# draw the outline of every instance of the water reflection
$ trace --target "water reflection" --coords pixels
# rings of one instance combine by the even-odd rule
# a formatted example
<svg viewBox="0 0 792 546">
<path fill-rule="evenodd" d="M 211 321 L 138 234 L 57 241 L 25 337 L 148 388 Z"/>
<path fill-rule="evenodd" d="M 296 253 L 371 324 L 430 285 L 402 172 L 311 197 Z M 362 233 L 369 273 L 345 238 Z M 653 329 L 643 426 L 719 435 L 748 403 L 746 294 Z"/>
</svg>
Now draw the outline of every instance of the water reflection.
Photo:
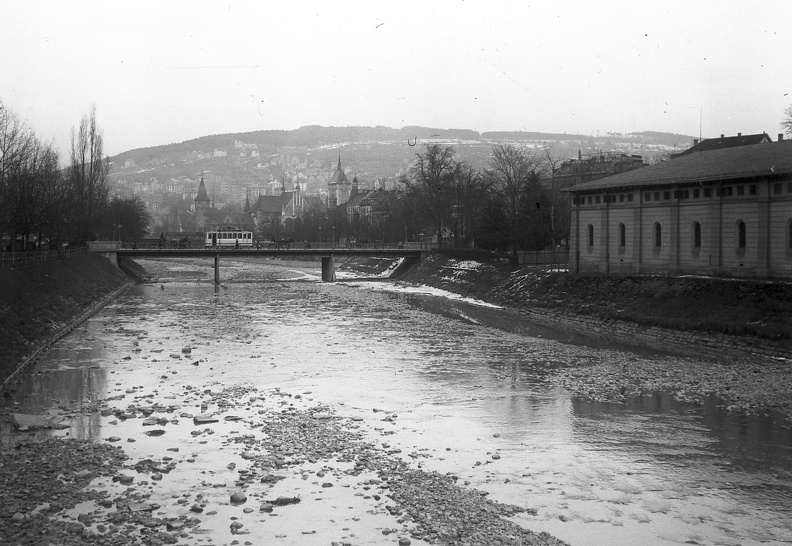
<svg viewBox="0 0 792 546">
<path fill-rule="evenodd" d="M 73 362 L 64 355 L 62 347 L 52 353 L 54 360 L 37 373 L 33 373 L 14 386 L 13 398 L 5 399 L 6 408 L 16 413 L 46 416 L 55 428 L 40 428 L 28 433 L 40 438 L 46 438 L 54 436 L 68 436 L 79 439 L 97 439 L 101 437 L 101 417 L 96 408 L 96 404 L 105 398 L 107 370 L 99 367 L 71 367 L 56 369 L 51 367 L 55 360 Z M 11 443 L 13 429 L 10 423 L 2 423 L 6 425 L 0 430 L 0 445 L 7 448 Z"/>
</svg>

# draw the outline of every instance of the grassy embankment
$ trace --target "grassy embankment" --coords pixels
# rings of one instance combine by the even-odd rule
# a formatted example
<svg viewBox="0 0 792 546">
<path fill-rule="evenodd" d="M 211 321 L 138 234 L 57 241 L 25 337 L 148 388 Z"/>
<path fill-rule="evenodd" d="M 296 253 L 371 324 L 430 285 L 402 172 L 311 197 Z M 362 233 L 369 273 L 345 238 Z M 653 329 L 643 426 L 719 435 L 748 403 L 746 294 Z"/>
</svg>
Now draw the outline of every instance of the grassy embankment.
<svg viewBox="0 0 792 546">
<path fill-rule="evenodd" d="M 0 325 L 3 333 L 3 341 L 0 345 L 0 382 L 9 376 L 23 359 L 84 311 L 131 280 L 105 258 L 90 254 L 53 262 L 37 263 L 25 266 L 10 268 L 0 268 Z"/>
</svg>

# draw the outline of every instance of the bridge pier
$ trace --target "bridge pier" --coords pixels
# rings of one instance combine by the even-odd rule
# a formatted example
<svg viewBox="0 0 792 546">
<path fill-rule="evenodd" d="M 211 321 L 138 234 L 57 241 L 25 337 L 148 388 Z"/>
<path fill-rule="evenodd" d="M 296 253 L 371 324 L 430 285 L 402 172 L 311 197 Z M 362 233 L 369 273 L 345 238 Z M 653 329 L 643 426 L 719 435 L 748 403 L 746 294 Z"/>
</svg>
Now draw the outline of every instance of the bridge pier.
<svg viewBox="0 0 792 546">
<path fill-rule="evenodd" d="M 219 254 L 215 254 L 214 257 L 214 283 L 217 287 L 220 283 L 220 270 L 219 268 L 220 258 Z"/>
<path fill-rule="evenodd" d="M 334 263 L 333 255 L 332 254 L 329 256 L 322 256 L 322 282 L 335 282 Z"/>
</svg>

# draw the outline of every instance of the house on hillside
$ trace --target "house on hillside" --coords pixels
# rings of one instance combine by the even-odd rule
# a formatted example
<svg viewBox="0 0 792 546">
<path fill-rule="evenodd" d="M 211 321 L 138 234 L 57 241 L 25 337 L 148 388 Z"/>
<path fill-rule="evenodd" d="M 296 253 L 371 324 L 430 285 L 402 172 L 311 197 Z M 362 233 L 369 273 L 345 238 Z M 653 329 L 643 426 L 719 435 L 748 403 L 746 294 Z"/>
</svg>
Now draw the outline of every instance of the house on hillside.
<svg viewBox="0 0 792 546">
<path fill-rule="evenodd" d="M 764 278 L 792 278 L 792 142 L 781 139 L 777 142 L 768 142 L 702 151 L 679 156 L 672 160 L 574 186 L 568 189 L 572 196 L 570 243 L 570 272 L 699 274 Z"/>
</svg>

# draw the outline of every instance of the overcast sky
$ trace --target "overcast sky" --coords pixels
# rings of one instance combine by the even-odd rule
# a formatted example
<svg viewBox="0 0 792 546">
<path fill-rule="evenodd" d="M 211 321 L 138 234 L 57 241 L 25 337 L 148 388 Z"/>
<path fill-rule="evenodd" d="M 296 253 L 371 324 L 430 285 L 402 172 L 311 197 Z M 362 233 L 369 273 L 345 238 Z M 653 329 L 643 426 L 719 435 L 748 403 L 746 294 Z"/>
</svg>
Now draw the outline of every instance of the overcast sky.
<svg viewBox="0 0 792 546">
<path fill-rule="evenodd" d="M 215 134 L 318 125 L 328 126 L 373 125 L 561 132 L 589 134 L 653 130 L 696 135 L 710 136 L 767 132 L 775 141 L 785 108 L 792 104 L 792 1 L 568 2 L 440 1 L 224 1 L 72 1 L 0 0 L 0 100 L 67 157 L 71 130 L 94 103 L 108 154 Z"/>
</svg>

